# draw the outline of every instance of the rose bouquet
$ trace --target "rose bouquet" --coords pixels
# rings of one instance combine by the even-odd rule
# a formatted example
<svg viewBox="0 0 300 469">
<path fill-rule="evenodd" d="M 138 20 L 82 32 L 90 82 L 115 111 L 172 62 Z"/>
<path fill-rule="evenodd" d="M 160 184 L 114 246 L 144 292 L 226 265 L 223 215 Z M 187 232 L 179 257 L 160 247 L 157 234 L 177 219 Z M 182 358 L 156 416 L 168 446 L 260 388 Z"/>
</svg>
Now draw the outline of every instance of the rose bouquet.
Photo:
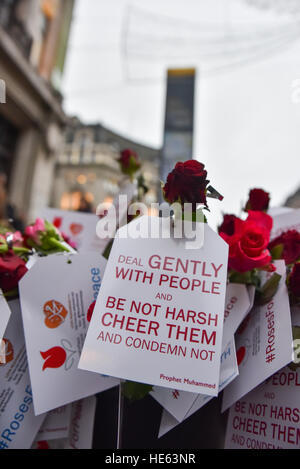
<svg viewBox="0 0 300 469">
<path fill-rule="evenodd" d="M 18 283 L 28 270 L 27 264 L 32 255 L 43 256 L 60 252 L 70 252 L 72 249 L 66 242 L 62 233 L 53 225 L 45 220 L 38 218 L 35 223 L 26 227 L 23 234 L 19 231 L 13 232 L 4 227 L 1 228 L 0 241 L 0 287 L 6 297 L 10 298 L 18 295 Z"/>
</svg>

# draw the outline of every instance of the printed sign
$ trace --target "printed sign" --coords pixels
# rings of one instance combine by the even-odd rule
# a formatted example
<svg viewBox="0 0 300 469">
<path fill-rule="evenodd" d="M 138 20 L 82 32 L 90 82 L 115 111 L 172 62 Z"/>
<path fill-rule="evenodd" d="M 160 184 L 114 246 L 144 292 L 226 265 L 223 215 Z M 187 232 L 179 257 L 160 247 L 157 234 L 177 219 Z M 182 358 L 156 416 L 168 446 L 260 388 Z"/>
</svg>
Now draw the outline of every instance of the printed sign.
<svg viewBox="0 0 300 469">
<path fill-rule="evenodd" d="M 68 405 L 55 409 L 48 413 L 46 418 L 42 426 L 38 432 L 36 439 L 37 441 L 44 440 L 49 440 L 67 438 L 69 434 L 70 429 L 71 409 L 72 404 L 68 404 Z"/>
<path fill-rule="evenodd" d="M 23 319 L 35 411 L 36 415 L 43 413 L 90 395 L 100 392 L 117 384 L 116 380 L 81 371 L 77 367 L 81 351 L 85 338 L 88 325 L 86 318 L 88 307 L 96 299 L 102 281 L 106 260 L 100 255 L 90 252 L 73 255 L 52 255 L 38 260 L 23 278 L 20 283 L 20 293 Z"/>
<path fill-rule="evenodd" d="M 37 417 L 34 414 L 32 392 L 29 375 L 20 307 L 18 299 L 8 303 L 12 313 L 7 329 L 6 328 L 5 337 L 1 342 L 0 359 L 0 449 L 29 449 L 34 439 L 46 416 L 47 415 L 41 415 Z"/>
<path fill-rule="evenodd" d="M 52 223 L 72 241 L 76 245 L 76 249 L 80 252 L 93 251 L 102 253 L 109 240 L 101 239 L 96 235 L 96 227 L 99 219 L 95 214 L 67 211 L 51 208 L 46 208 L 41 212 L 41 217 Z"/>
<path fill-rule="evenodd" d="M 285 280 L 285 265 L 284 261 L 276 261 L 277 272 L 282 276 L 277 293 L 270 302 L 266 305 L 258 307 L 249 314 L 240 327 L 235 336 L 236 340 L 237 357 L 239 368 L 239 376 L 225 390 L 223 395 L 222 412 L 227 409 L 238 400 L 292 360 L 292 337 L 291 318 L 288 295 Z"/>
<path fill-rule="evenodd" d="M 5 298 L 2 291 L 0 289 L 0 340 L 3 338 L 11 315 L 11 311 Z"/>
<path fill-rule="evenodd" d="M 223 352 L 221 356 L 221 360 L 220 379 L 228 384 L 228 377 L 225 370 L 229 364 L 230 369 L 229 376 L 231 380 L 238 375 L 238 369 L 235 354 L 235 349 L 233 336 L 237 328 L 249 311 L 254 298 L 250 300 L 248 291 L 245 285 L 235 284 L 228 284 L 226 290 L 226 294 L 224 316 L 223 339 Z M 150 394 L 155 399 L 178 421 L 182 421 L 187 417 L 196 399 L 199 401 L 205 401 L 206 396 L 201 397 L 201 395 L 194 393 L 179 391 L 175 389 L 171 389 L 155 386 Z M 233 369 L 231 369 L 231 363 L 230 359 L 224 360 L 224 357 L 233 357 Z M 254 296 L 251 288 L 251 297 L 255 297 Z"/>
<path fill-rule="evenodd" d="M 226 295 L 224 317 L 223 339 L 223 343 L 226 344 L 232 339 L 236 331 L 243 320 L 247 315 L 252 307 L 254 300 L 255 287 L 248 287 L 248 290 L 245 285 L 229 283 L 226 289 Z"/>
<path fill-rule="evenodd" d="M 230 383 L 238 376 L 238 369 L 236 357 L 236 353 L 234 341 L 230 341 L 221 356 L 220 378 L 219 393 Z M 177 426 L 182 420 L 176 419 L 171 413 L 164 409 L 162 416 L 159 432 L 158 438 L 159 438 Z M 192 415 L 199 410 L 213 398 L 212 396 L 198 394 L 192 405 L 186 414 L 183 420 L 186 420 L 188 418 Z"/>
<path fill-rule="evenodd" d="M 171 391 L 163 388 L 154 388 L 154 390 L 151 394 L 164 408 L 168 415 L 163 414 L 160 432 L 160 436 L 161 436 L 189 417 L 212 399 L 212 396 L 202 394 L 190 393 L 174 390 Z M 219 391 L 220 393 L 238 374 L 238 370 L 234 340 L 233 340 L 227 344 L 221 356 L 220 378 Z M 187 400 L 190 394 L 190 401 Z"/>
<path fill-rule="evenodd" d="M 225 448 L 232 449 L 299 449 L 300 443 L 300 420 L 299 399 L 300 381 L 299 354 L 294 357 L 294 364 L 290 367 L 283 368 L 262 384 L 233 405 L 230 410 L 227 427 Z M 300 308 L 294 308 L 292 312 L 292 321 L 294 327 L 299 328 L 300 324 Z M 299 344 L 295 347 L 298 348 Z"/>
<path fill-rule="evenodd" d="M 170 220 L 166 218 L 148 217 L 144 216 L 133 221 L 128 225 L 120 229 L 111 252 L 102 286 L 97 301 L 79 364 L 80 368 L 126 379 L 192 392 L 214 395 L 218 393 L 227 269 L 228 245 L 205 224 L 205 244 L 200 250 L 186 249 L 186 240 L 167 237 Z M 135 230 L 148 234 L 149 226 L 157 233 L 161 233 L 159 238 L 134 239 L 133 234 Z M 203 224 L 197 223 L 197 229 L 203 230 Z M 131 236 L 127 235 L 127 229 L 131 229 Z"/>
<path fill-rule="evenodd" d="M 93 431 L 96 407 L 96 396 L 91 396 L 71 404 L 71 414 L 69 434 L 67 438 L 51 440 L 40 440 L 34 443 L 33 449 L 92 449 L 93 435 Z"/>
<path fill-rule="evenodd" d="M 70 431 L 69 438 L 66 444 L 65 449 L 92 449 L 93 433 L 94 423 L 96 407 L 96 397 L 90 396 L 91 397 L 72 403 L 71 426 Z"/>
</svg>

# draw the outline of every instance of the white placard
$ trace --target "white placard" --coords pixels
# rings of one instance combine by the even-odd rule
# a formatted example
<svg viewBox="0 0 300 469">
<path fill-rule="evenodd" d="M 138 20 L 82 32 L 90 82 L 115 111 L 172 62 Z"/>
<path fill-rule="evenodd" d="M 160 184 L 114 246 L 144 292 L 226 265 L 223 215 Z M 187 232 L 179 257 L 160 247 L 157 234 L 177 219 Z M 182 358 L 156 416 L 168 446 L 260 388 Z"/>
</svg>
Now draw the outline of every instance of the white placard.
<svg viewBox="0 0 300 469">
<path fill-rule="evenodd" d="M 12 313 L 3 341 L 0 344 L 0 361 L 3 365 L 0 365 L 0 449 L 29 449 L 36 435 L 46 416 L 47 415 L 41 415 L 37 417 L 34 414 L 32 393 L 29 375 L 20 307 L 18 299 L 8 303 Z"/>
<path fill-rule="evenodd" d="M 19 286 L 26 343 L 34 401 L 34 407 L 36 415 L 46 412 L 69 403 L 105 390 L 117 384 L 119 381 L 78 370 L 77 366 L 88 325 L 86 318 L 88 308 L 97 295 L 101 284 L 106 263 L 105 259 L 97 253 L 87 252 L 74 255 L 52 255 L 38 260 L 21 281 Z"/>
<path fill-rule="evenodd" d="M 197 222 L 197 230 L 205 230 L 205 245 L 200 249 L 186 249 L 186 239 L 166 238 L 170 219 L 144 216 L 132 222 L 119 230 L 110 255 L 103 283 L 97 301 L 79 364 L 79 368 L 135 381 L 193 392 L 217 395 L 218 391 L 227 269 L 228 245 L 207 226 Z M 132 239 L 135 230 L 148 234 L 149 224 L 156 233 L 161 232 L 160 238 Z M 122 239 L 126 234 L 128 226 L 132 236 Z"/>
<path fill-rule="evenodd" d="M 96 407 L 96 396 L 91 396 L 87 398 L 76 402 L 72 403 L 71 425 L 69 437 L 68 441 L 66 442 L 65 449 L 92 449 L 93 435 L 94 423 Z"/>
<path fill-rule="evenodd" d="M 282 276 L 277 293 L 270 302 L 266 305 L 258 307 L 249 314 L 235 336 L 238 362 L 239 366 L 239 376 L 225 390 L 223 396 L 222 411 L 224 411 L 233 405 L 236 401 L 256 387 L 266 379 L 291 361 L 292 353 L 292 337 L 291 318 L 288 293 L 285 282 L 285 265 L 284 261 L 276 261 L 277 272 Z"/>
<path fill-rule="evenodd" d="M 94 421 L 95 417 L 96 403 L 96 396 L 91 396 L 71 404 L 72 409 L 70 423 L 70 429 L 68 437 L 64 439 L 59 439 L 44 441 L 36 441 L 32 449 L 92 449 Z"/>
<path fill-rule="evenodd" d="M 238 368 L 236 358 L 236 353 L 234 341 L 232 340 L 225 348 L 221 356 L 220 378 L 220 382 L 219 391 L 220 392 L 231 382 L 238 376 Z M 166 410 L 163 411 L 158 437 L 159 438 L 178 425 L 180 424 L 180 420 L 175 418 L 171 413 Z M 198 395 L 189 410 L 186 414 L 183 420 L 185 420 L 199 410 L 213 398 L 212 396 L 202 395 Z"/>
<path fill-rule="evenodd" d="M 49 440 L 67 438 L 69 435 L 70 430 L 71 408 L 72 404 L 68 404 L 68 405 L 57 408 L 48 413 L 47 416 L 36 437 L 36 441 L 45 440 Z"/>
<path fill-rule="evenodd" d="M 285 214 L 292 211 L 294 209 L 287 207 L 272 207 L 267 211 L 268 215 L 272 216 L 272 217 L 280 215 Z"/>
<path fill-rule="evenodd" d="M 3 338 L 11 315 L 11 311 L 5 298 L 3 294 L 2 290 L 0 290 L 0 340 Z"/>
<path fill-rule="evenodd" d="M 225 449 L 299 449 L 300 445 L 300 419 L 299 400 L 300 378 L 300 367 L 294 371 L 287 366 L 276 373 L 270 378 L 251 392 L 238 401 L 231 407 L 228 419 L 225 444 Z M 300 308 L 293 308 L 292 317 L 293 325 L 300 327 Z"/>
<path fill-rule="evenodd" d="M 226 374 L 226 368 L 222 370 L 226 365 L 230 367 L 233 365 L 233 371 L 229 373 L 231 380 L 238 375 L 238 369 L 235 357 L 232 365 L 230 359 L 224 360 L 224 356 L 233 356 L 234 344 L 233 337 L 238 327 L 248 312 L 253 303 L 252 287 L 249 291 L 251 292 L 251 304 L 248 291 L 245 285 L 237 284 L 227 284 L 224 315 L 223 342 L 221 360 L 220 379 L 228 384 L 228 377 Z M 180 392 L 176 389 L 172 389 L 155 386 L 150 394 L 155 399 L 178 421 L 180 422 L 189 416 L 189 412 L 196 399 L 200 402 L 206 402 L 207 396 L 183 391 Z"/>
<path fill-rule="evenodd" d="M 71 211 L 66 211 L 53 208 L 45 208 L 41 213 L 41 217 L 52 223 L 58 224 L 58 229 L 66 234 L 76 246 L 76 249 L 80 252 L 93 251 L 102 253 L 106 246 L 109 240 L 99 238 L 96 233 L 96 228 L 99 218 L 94 214 Z"/>
<path fill-rule="evenodd" d="M 224 318 L 223 339 L 223 344 L 227 344 L 232 338 L 241 323 L 248 313 L 251 308 L 253 304 L 254 298 L 253 290 L 255 290 L 254 287 L 249 287 L 247 290 L 246 285 L 229 283 L 227 286 L 226 291 Z"/>
</svg>

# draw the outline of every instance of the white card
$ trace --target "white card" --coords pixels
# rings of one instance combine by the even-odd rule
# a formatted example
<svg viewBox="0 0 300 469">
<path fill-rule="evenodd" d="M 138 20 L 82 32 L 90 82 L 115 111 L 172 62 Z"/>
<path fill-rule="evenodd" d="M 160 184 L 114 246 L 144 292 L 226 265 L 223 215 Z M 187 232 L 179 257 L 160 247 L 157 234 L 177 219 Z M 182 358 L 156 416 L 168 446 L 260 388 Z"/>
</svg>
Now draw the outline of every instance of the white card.
<svg viewBox="0 0 300 469">
<path fill-rule="evenodd" d="M 41 415 L 37 417 L 34 415 L 32 393 L 29 376 L 21 314 L 20 308 L 18 299 L 8 303 L 12 313 L 3 341 L 0 341 L 0 360 L 2 364 L 0 367 L 0 449 L 29 449 L 36 435 L 46 416 L 47 415 Z"/>
<path fill-rule="evenodd" d="M 219 236 L 206 225 L 197 222 L 197 230 L 204 229 L 205 243 L 201 249 L 186 249 L 186 239 L 165 238 L 170 219 L 143 216 L 120 229 L 112 249 L 79 364 L 80 368 L 126 379 L 156 385 L 199 393 L 204 392 L 216 396 L 218 392 L 227 268 L 228 247 Z M 161 237 L 144 239 L 123 238 L 130 226 L 131 233 L 139 229 L 144 233 L 148 232 L 149 224 L 157 233 L 161 230 Z"/>
<path fill-rule="evenodd" d="M 52 223 L 58 224 L 58 229 L 66 234 L 76 245 L 76 249 L 80 252 L 92 251 L 95 252 L 97 251 L 101 253 L 103 252 L 109 240 L 101 239 L 96 235 L 96 228 L 99 218 L 94 214 L 71 211 L 67 211 L 51 208 L 46 208 L 41 212 L 41 217 Z"/>
<path fill-rule="evenodd" d="M 96 407 L 96 396 L 91 396 L 71 404 L 72 409 L 70 423 L 70 429 L 68 437 L 64 439 L 59 439 L 44 441 L 36 441 L 32 449 L 92 449 L 94 423 Z"/>
<path fill-rule="evenodd" d="M 251 305 L 248 290 L 245 285 L 237 284 L 227 284 L 226 293 L 224 317 L 223 338 L 223 344 L 225 344 L 222 348 L 220 375 L 220 379 L 229 383 L 222 369 L 226 364 L 230 364 L 230 360 L 222 360 L 224 354 L 229 355 L 228 350 L 229 342 L 231 342 L 231 356 L 234 349 L 235 351 L 233 336 L 240 324 L 249 311 Z M 155 386 L 151 393 L 152 397 L 158 401 L 176 420 L 180 422 L 186 418 L 195 400 L 199 397 L 198 401 L 204 401 L 207 396 L 183 391 Z M 238 369 L 236 360 L 234 357 L 234 372 L 229 375 L 238 376 Z M 252 297 L 252 289 L 250 289 Z M 251 298 L 252 303 L 254 298 Z"/>
<path fill-rule="evenodd" d="M 11 315 L 11 311 L 5 298 L 2 291 L 0 289 L 0 340 L 3 338 Z"/>
<path fill-rule="evenodd" d="M 295 230 L 300 231 L 300 209 L 296 209 L 277 215 L 273 216 L 273 228 L 271 234 L 271 240 L 279 236 L 284 232 L 290 230 Z"/>
<path fill-rule="evenodd" d="M 300 368 L 293 372 L 289 367 L 285 367 L 276 373 L 262 384 L 234 404 L 230 409 L 227 426 L 225 445 L 225 449 L 299 449 L 300 443 L 299 387 L 300 385 Z M 300 308 L 294 307 L 292 313 L 292 319 L 293 325 L 300 326 Z"/>
<path fill-rule="evenodd" d="M 46 418 L 43 423 L 36 437 L 36 441 L 58 439 L 67 438 L 69 434 L 70 428 L 71 412 L 71 408 L 72 404 L 68 404 L 68 405 L 57 408 L 48 413 Z"/>
<path fill-rule="evenodd" d="M 280 215 L 285 214 L 292 211 L 294 209 L 287 207 L 270 207 L 267 213 L 272 217 Z"/>
<path fill-rule="evenodd" d="M 39 259 L 22 279 L 19 286 L 26 343 L 34 401 L 34 407 L 36 415 L 43 413 L 77 400 L 102 391 L 116 385 L 118 381 L 95 374 L 80 371 L 77 367 L 88 324 L 86 318 L 88 307 L 97 296 L 101 283 L 106 262 L 104 258 L 97 253 L 87 252 L 67 256 L 58 254 Z"/>
<path fill-rule="evenodd" d="M 299 400 L 300 370 L 292 371 L 286 367 L 273 375 L 269 380 L 258 387 L 238 401 L 231 407 L 228 419 L 225 444 L 225 449 L 299 449 L 300 443 Z"/>
<path fill-rule="evenodd" d="M 239 376 L 225 390 L 223 396 L 222 411 L 224 411 L 246 394 L 256 387 L 266 379 L 291 361 L 292 353 L 292 336 L 291 319 L 288 294 L 285 282 L 285 265 L 284 261 L 276 261 L 277 272 L 282 276 L 277 293 L 267 305 L 255 308 L 247 317 L 236 334 L 236 345 L 239 368 Z"/>
<path fill-rule="evenodd" d="M 250 299 L 248 291 L 245 285 L 239 284 L 234 284 L 230 283 L 227 285 L 226 292 L 224 318 L 223 339 L 223 343 L 226 344 L 230 341 L 241 323 L 248 313 L 251 307 Z M 253 289 L 251 287 L 251 302 L 253 296 L 252 291 Z"/>
<path fill-rule="evenodd" d="M 234 341 L 233 339 L 225 348 L 221 356 L 220 378 L 220 382 L 219 391 L 220 392 L 231 382 L 238 376 L 238 368 L 236 358 L 236 353 Z M 180 424 L 180 420 L 175 418 L 171 413 L 164 409 L 162 416 L 159 432 L 158 438 L 159 438 L 175 427 Z M 214 397 L 201 394 L 197 396 L 193 403 L 191 407 L 185 416 L 183 420 L 185 420 L 195 413 L 211 400 Z"/>
<path fill-rule="evenodd" d="M 97 401 L 95 396 L 91 396 L 84 399 L 73 403 L 72 405 L 71 424 L 70 433 L 64 449 L 91 449 L 93 440 L 93 434 L 96 405 Z"/>
</svg>

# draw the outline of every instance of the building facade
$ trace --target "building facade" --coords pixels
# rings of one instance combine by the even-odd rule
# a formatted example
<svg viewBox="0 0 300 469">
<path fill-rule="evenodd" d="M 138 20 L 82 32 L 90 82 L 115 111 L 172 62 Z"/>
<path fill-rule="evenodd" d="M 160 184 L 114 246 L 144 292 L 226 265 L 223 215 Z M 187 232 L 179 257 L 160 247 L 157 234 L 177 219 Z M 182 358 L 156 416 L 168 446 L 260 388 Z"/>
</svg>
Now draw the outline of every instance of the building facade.
<svg viewBox="0 0 300 469">
<path fill-rule="evenodd" d="M 294 208 L 300 208 L 300 187 L 295 193 L 290 196 L 289 196 L 284 205 L 287 207 Z"/>
<path fill-rule="evenodd" d="M 104 201 L 111 202 L 119 190 L 119 185 L 123 177 L 120 171 L 118 160 L 121 150 L 130 148 L 138 154 L 142 163 L 142 172 L 149 190 L 144 200 L 148 204 L 157 201 L 159 186 L 159 175 L 160 151 L 134 142 L 115 133 L 99 124 L 91 125 L 84 125 L 74 118 L 66 130 L 64 148 L 57 160 L 52 197 L 52 206 L 66 210 L 78 210 L 84 198 L 91 210 L 95 210 L 98 204 Z"/>
<path fill-rule="evenodd" d="M 56 157 L 60 150 L 67 121 L 62 108 L 62 97 L 59 91 L 60 80 L 63 69 L 74 4 L 74 0 L 0 0 L 0 79 L 5 85 L 5 102 L 0 103 L 0 172 L 6 174 L 9 201 L 27 221 L 32 220 L 44 206 L 49 204 Z"/>
</svg>

